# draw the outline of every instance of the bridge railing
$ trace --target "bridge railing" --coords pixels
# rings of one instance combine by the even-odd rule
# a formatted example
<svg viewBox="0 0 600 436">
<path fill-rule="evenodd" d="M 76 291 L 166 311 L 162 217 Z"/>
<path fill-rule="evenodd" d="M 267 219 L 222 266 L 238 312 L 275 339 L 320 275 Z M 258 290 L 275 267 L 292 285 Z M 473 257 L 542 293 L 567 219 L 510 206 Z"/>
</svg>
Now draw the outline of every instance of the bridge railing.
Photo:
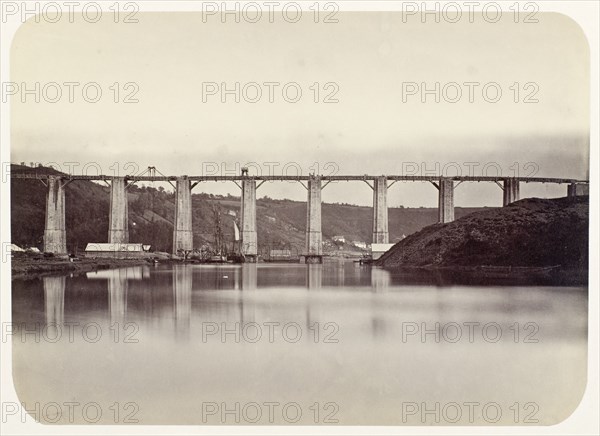
<svg viewBox="0 0 600 436">
<path fill-rule="evenodd" d="M 436 182 L 442 179 L 460 182 L 502 182 L 508 180 L 513 180 L 526 183 L 555 183 L 559 184 L 582 183 L 589 183 L 589 181 L 569 178 L 535 177 L 478 176 L 453 176 L 449 177 L 439 176 L 422 176 L 388 175 L 386 180 L 393 181 L 426 182 Z M 311 176 L 279 175 L 243 176 L 188 176 L 189 180 L 194 182 L 211 181 L 241 181 L 245 180 L 268 181 L 308 181 Z M 11 173 L 10 178 L 15 179 L 39 179 L 44 180 L 51 176 L 64 178 L 70 180 L 109 181 L 114 177 L 109 175 L 65 175 L 26 173 Z M 320 177 L 322 181 L 373 181 L 382 176 L 362 175 L 325 175 Z M 177 180 L 178 176 L 122 176 L 128 181 L 164 182 Z"/>
</svg>

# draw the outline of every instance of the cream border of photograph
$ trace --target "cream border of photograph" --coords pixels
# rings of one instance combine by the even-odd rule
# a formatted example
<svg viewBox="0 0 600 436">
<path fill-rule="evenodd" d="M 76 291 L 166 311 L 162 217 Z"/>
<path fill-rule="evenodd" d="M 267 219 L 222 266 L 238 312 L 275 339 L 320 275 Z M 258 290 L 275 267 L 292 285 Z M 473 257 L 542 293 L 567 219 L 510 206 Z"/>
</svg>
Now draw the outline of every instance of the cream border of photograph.
<svg viewBox="0 0 600 436">
<path fill-rule="evenodd" d="M 28 422 L 24 424 L 0 423 L 0 434 L 53 435 L 87 435 L 124 434 L 141 435 L 150 434 L 163 435 L 196 434 L 230 435 L 247 434 L 291 434 L 352 435 L 356 434 L 383 435 L 401 434 L 424 435 L 452 434 L 457 435 L 519 435 L 598 434 L 599 386 L 599 348 L 600 302 L 598 292 L 600 285 L 598 268 L 592 265 L 600 265 L 599 250 L 598 173 L 600 160 L 598 152 L 599 136 L 598 122 L 600 118 L 599 107 L 599 25 L 600 3 L 594 0 L 577 2 L 561 1 L 546 1 L 536 2 L 540 12 L 557 12 L 568 16 L 578 23 L 586 35 L 590 48 L 590 120 L 590 230 L 589 237 L 590 245 L 589 310 L 588 339 L 588 371 L 587 388 L 580 404 L 571 416 L 557 425 L 544 427 L 528 426 L 500 427 L 435 427 L 429 426 L 411 427 L 376 427 L 318 426 L 314 427 L 248 426 L 102 426 L 51 426 Z M 0 161 L 2 165 L 2 183 L 0 189 L 0 218 L 1 240 L 3 248 L 10 243 L 10 179 L 7 175 L 10 161 L 10 112 L 9 103 L 2 103 L 0 113 Z M 12 381 L 12 342 L 0 343 L 0 402 L 19 402 Z M 21 23 L 18 16 L 2 23 L 0 38 L 1 49 L 0 66 L 1 82 L 9 81 L 10 61 L 10 48 L 14 36 Z M 376 10 L 402 10 L 403 3 L 412 3 L 433 9 L 435 3 L 450 3 L 448 2 L 336 1 L 341 10 L 361 11 Z M 4 248 L 1 269 L 0 317 L 3 324 L 11 322 L 11 280 L 10 257 L 5 255 Z M 135 1 L 141 12 L 156 11 L 200 11 L 202 2 L 180 1 Z M 499 1 L 501 8 L 508 11 L 515 1 Z M 115 2 L 97 2 L 107 11 Z M 315 1 L 301 2 L 303 9 L 311 8 Z M 82 1 L 74 9 L 79 11 L 86 1 Z M 483 1 L 479 4 L 491 3 Z"/>
</svg>

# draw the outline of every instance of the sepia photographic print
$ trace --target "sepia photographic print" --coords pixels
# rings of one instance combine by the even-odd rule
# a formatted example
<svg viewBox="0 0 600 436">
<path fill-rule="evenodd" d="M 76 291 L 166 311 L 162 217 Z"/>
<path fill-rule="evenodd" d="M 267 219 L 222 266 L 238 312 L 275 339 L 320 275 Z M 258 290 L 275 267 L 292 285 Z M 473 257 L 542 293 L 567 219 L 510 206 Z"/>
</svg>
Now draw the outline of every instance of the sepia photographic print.
<svg viewBox="0 0 600 436">
<path fill-rule="evenodd" d="M 87 434 L 598 434 L 598 24 L 600 7 L 597 2 L 297 1 L 1 1 L 1 325 L 1 435 Z"/>
</svg>

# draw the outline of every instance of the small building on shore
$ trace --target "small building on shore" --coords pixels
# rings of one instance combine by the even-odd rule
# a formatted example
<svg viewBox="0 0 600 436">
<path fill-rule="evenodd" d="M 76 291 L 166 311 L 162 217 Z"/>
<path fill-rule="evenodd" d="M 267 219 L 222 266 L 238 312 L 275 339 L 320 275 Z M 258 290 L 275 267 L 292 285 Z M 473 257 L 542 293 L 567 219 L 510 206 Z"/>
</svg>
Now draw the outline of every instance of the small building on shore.
<svg viewBox="0 0 600 436">
<path fill-rule="evenodd" d="M 283 261 L 292 259 L 292 254 L 291 250 L 287 249 L 271 249 L 269 255 L 269 259 L 272 261 Z"/>
<path fill-rule="evenodd" d="M 373 243 L 371 246 L 372 259 L 375 260 L 379 259 L 380 257 L 392 247 L 395 245 L 390 243 L 386 244 L 382 243 Z"/>
<path fill-rule="evenodd" d="M 85 257 L 92 258 L 104 257 L 113 258 L 140 258 L 146 256 L 146 252 L 143 247 L 143 244 L 139 243 L 88 243 L 85 249 Z"/>
</svg>

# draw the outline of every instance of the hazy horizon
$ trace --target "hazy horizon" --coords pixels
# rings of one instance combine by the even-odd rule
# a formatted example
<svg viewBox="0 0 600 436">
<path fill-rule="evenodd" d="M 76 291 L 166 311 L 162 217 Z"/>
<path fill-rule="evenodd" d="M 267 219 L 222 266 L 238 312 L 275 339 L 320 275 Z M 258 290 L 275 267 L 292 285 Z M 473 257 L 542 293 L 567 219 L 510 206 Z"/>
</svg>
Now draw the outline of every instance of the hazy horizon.
<svg viewBox="0 0 600 436">
<path fill-rule="evenodd" d="M 504 175 L 530 175 L 585 179 L 589 176 L 589 50 L 584 35 L 573 21 L 559 14 L 538 13 L 539 23 L 529 25 L 508 19 L 495 23 L 403 23 L 399 12 L 339 12 L 336 25 L 303 20 L 297 23 L 224 23 L 214 20 L 203 23 L 201 13 L 138 13 L 139 24 L 115 24 L 109 21 L 56 24 L 28 22 L 17 31 L 11 51 L 11 81 L 18 83 L 97 82 L 105 94 L 98 103 L 60 101 L 56 103 L 11 100 L 11 161 L 57 162 L 64 171 L 66 162 L 79 162 L 74 174 L 88 163 L 97 163 L 105 174 L 113 174 L 115 161 L 121 174 L 128 174 L 127 162 L 135 162 L 140 172 L 152 165 L 165 175 L 200 175 L 212 170 L 227 175 L 254 161 L 263 173 L 286 174 L 317 172 L 323 174 L 404 174 L 417 163 L 420 172 L 453 167 L 455 161 L 465 176 L 470 167 L 478 176 L 486 165 L 493 176 L 496 163 Z M 504 95 L 498 103 L 485 102 L 477 92 L 474 102 L 420 101 L 420 96 L 403 95 L 403 83 L 498 83 Z M 299 84 L 304 96 L 298 103 L 288 103 L 275 95 L 275 102 L 220 101 L 219 95 L 206 95 L 202 83 L 223 83 L 236 84 L 273 82 Z M 389 191 L 389 205 L 436 206 L 438 193 L 431 184 L 395 184 Z M 498 206 L 502 200 L 501 190 L 493 183 L 468 183 L 456 188 L 456 206 Z M 323 200 L 370 206 L 373 197 L 369 186 L 338 183 L 323 189 Z M 307 194 L 301 184 L 280 182 L 264 184 L 256 194 L 302 201 Z M 521 196 L 559 197 L 567 192 L 564 186 L 522 184 Z M 138 104 L 114 103 L 111 85 L 118 82 L 121 101 L 132 90 L 123 84 L 136 83 Z M 206 183 L 194 190 L 235 195 L 235 184 Z M 522 103 L 532 91 L 526 84 L 535 83 L 537 103 Z M 334 89 L 327 83 L 335 83 L 337 103 L 321 102 Z M 320 103 L 314 103 L 313 83 L 318 83 Z M 511 86 L 519 84 L 518 104 Z"/>
</svg>

